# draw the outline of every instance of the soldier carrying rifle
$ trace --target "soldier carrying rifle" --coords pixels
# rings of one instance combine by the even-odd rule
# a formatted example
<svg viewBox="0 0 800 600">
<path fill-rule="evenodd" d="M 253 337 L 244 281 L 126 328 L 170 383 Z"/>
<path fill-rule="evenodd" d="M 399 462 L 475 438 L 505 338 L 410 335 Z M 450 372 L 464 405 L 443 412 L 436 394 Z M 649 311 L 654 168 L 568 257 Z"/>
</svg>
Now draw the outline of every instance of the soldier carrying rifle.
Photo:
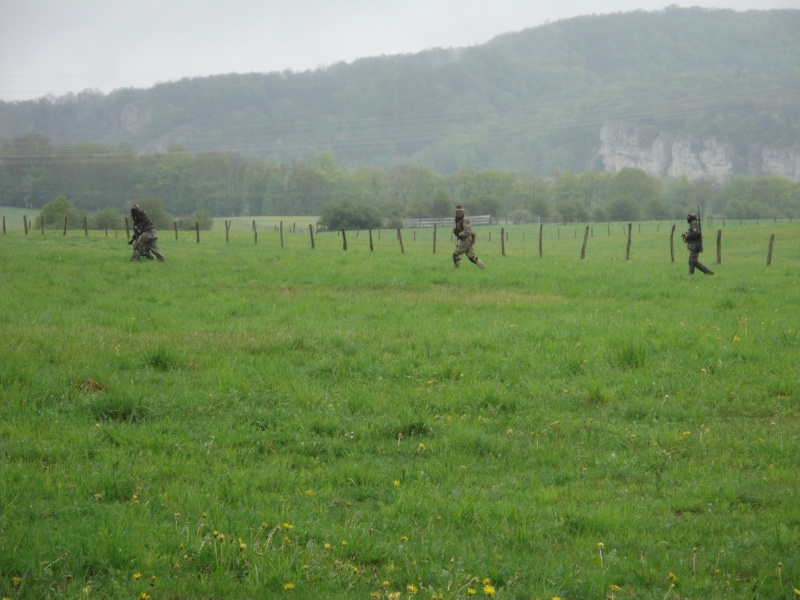
<svg viewBox="0 0 800 600">
<path fill-rule="evenodd" d="M 699 262 L 699 253 L 703 252 L 702 228 L 696 212 L 690 212 L 687 216 L 687 220 L 690 229 L 681 235 L 684 242 L 685 242 L 690 253 L 689 260 L 689 274 L 693 275 L 696 268 L 707 275 L 712 275 L 715 273 Z"/>
<path fill-rule="evenodd" d="M 456 268 L 460 268 L 461 259 L 461 255 L 465 254 L 470 261 L 481 269 L 484 269 L 485 265 L 474 253 L 473 247 L 476 239 L 476 235 L 471 228 L 469 219 L 461 205 L 455 206 L 455 225 L 453 233 L 457 239 L 456 244 L 456 248 L 453 254 L 453 261 Z"/>
<path fill-rule="evenodd" d="M 158 235 L 153 222 L 144 210 L 140 208 L 138 204 L 135 204 L 131 207 L 130 212 L 133 222 L 133 228 L 134 232 L 131 239 L 128 243 L 133 246 L 133 254 L 130 261 L 139 261 L 142 255 L 149 260 L 153 260 L 153 254 L 162 263 L 165 259 L 157 244 Z"/>
</svg>

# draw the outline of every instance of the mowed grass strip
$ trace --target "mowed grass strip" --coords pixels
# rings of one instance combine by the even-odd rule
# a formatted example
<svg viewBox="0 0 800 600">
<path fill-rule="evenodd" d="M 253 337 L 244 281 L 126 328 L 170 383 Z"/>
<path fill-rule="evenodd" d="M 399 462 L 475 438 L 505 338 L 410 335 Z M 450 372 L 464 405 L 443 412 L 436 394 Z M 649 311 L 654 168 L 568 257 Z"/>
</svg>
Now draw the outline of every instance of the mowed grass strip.
<svg viewBox="0 0 800 600">
<path fill-rule="evenodd" d="M 538 257 L 538 228 L 507 228 L 506 257 L 500 256 L 500 228 L 480 231 L 477 251 L 488 267 L 452 269 L 448 237 L 432 253 L 432 231 L 403 231 L 404 254 L 394 231 L 373 232 L 373 252 L 365 232 L 349 233 L 346 253 L 337 233 L 319 234 L 311 251 L 309 235 L 261 232 L 256 245 L 250 232 L 239 231 L 225 244 L 224 231 L 161 235 L 167 263 L 128 263 L 130 249 L 122 236 L 12 232 L 0 239 L 0 433 L 3 467 L 0 483 L 0 596 L 17 597 L 442 597 L 552 598 L 789 597 L 800 586 L 798 488 L 798 266 L 796 224 L 726 225 L 720 266 L 709 240 L 704 259 L 718 275 L 688 277 L 685 248 L 676 233 L 676 263 L 669 261 L 669 228 L 655 223 L 634 228 L 631 261 L 625 261 L 627 231 L 593 232 L 581 261 L 582 234 L 546 225 L 543 257 Z M 772 266 L 766 267 L 767 243 L 777 233 Z"/>
</svg>

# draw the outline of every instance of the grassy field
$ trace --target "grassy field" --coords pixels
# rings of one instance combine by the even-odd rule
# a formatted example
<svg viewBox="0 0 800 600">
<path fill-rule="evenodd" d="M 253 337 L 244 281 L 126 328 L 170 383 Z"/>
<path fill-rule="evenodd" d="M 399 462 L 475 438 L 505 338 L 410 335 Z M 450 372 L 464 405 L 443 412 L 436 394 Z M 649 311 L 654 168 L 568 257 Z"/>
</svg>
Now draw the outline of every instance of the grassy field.
<svg viewBox="0 0 800 600">
<path fill-rule="evenodd" d="M 12 231 L 0 237 L 0 597 L 7 598 L 534 598 L 543 599 L 791 598 L 800 587 L 799 375 L 800 226 L 791 223 L 727 224 L 722 230 L 722 263 L 716 265 L 715 228 L 707 226 L 705 261 L 717 274 L 687 276 L 687 253 L 676 232 L 675 264 L 669 256 L 669 223 L 634 224 L 629 261 L 623 225 L 593 225 L 582 261 L 583 226 L 545 226 L 540 259 L 538 227 L 509 227 L 502 257 L 499 228 L 480 228 L 477 252 L 488 267 L 452 269 L 449 230 L 432 253 L 432 230 L 403 231 L 403 254 L 394 231 L 368 232 L 348 232 L 346 253 L 338 234 L 318 234 L 312 251 L 306 222 L 303 234 L 260 232 L 256 243 L 248 228 L 202 232 L 162 233 L 160 245 L 168 261 L 132 263 L 124 235 Z M 776 241 L 771 266 L 765 264 L 772 233 Z"/>
</svg>

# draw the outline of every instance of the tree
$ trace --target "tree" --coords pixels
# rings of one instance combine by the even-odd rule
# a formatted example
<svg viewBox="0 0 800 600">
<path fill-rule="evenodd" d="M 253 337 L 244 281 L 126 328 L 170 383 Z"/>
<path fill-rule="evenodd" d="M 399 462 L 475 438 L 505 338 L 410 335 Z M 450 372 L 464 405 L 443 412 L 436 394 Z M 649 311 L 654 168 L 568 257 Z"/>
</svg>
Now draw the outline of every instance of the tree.
<svg viewBox="0 0 800 600">
<path fill-rule="evenodd" d="M 124 225 L 123 217 L 117 209 L 113 208 L 107 208 L 101 210 L 94 214 L 91 220 L 91 225 L 93 229 L 106 230 L 110 229 L 115 230 L 122 229 Z"/>
<path fill-rule="evenodd" d="M 608 209 L 608 217 L 613 220 L 638 220 L 644 212 L 645 208 L 652 205 L 657 206 L 663 199 L 663 185 L 661 180 L 639 169 L 625 168 L 617 173 L 609 180 L 607 190 L 609 200 Z"/>
<path fill-rule="evenodd" d="M 65 196 L 60 195 L 50 202 L 44 205 L 36 219 L 35 226 L 37 228 L 41 227 L 43 222 L 45 228 L 53 227 L 58 228 L 63 227 L 65 218 L 67 219 L 68 227 L 76 228 L 82 226 L 82 215 L 77 211 L 69 200 Z"/>
<path fill-rule="evenodd" d="M 346 199 L 338 202 L 327 204 L 322 210 L 319 221 L 319 225 L 324 228 L 330 230 L 336 230 L 343 226 L 347 229 L 362 229 L 379 228 L 382 224 L 381 216 L 375 207 L 367 205 L 355 205 Z"/>
</svg>

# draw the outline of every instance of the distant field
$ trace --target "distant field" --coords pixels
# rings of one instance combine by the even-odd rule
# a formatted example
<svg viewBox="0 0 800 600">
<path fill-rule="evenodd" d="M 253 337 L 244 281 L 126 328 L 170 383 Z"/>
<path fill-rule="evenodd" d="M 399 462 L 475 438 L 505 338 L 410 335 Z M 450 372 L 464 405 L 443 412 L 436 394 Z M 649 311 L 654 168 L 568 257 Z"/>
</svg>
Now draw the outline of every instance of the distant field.
<svg viewBox="0 0 800 600">
<path fill-rule="evenodd" d="M 29 223 L 33 224 L 39 213 L 39 209 L 27 209 L 12 207 L 0 206 L 0 221 L 5 218 L 5 226 L 7 231 L 22 231 L 24 227 L 24 218 L 27 217 Z"/>
<path fill-rule="evenodd" d="M 539 257 L 539 226 L 480 228 L 477 251 L 488 267 L 452 269 L 450 231 L 440 231 L 434 255 L 432 230 L 404 230 L 401 243 L 393 229 L 369 232 L 347 232 L 347 252 L 339 233 L 315 234 L 313 251 L 307 223 L 301 236 L 234 228 L 227 243 L 223 226 L 208 232 L 160 232 L 166 263 L 131 263 L 126 239 L 97 232 L 10 232 L 0 238 L 0 598 L 535 598 L 544 600 L 790 598 L 800 586 L 800 479 L 800 329 L 800 224 L 707 224 L 705 261 L 717 275 L 689 277 L 678 223 L 673 264 L 669 249 L 671 222 L 634 224 L 628 261 L 626 225 L 591 225 L 584 259 L 580 258 L 585 226 L 544 226 Z M 722 231 L 722 263 L 716 264 L 716 231 Z M 775 233 L 772 266 L 766 265 L 770 236 Z"/>
</svg>

